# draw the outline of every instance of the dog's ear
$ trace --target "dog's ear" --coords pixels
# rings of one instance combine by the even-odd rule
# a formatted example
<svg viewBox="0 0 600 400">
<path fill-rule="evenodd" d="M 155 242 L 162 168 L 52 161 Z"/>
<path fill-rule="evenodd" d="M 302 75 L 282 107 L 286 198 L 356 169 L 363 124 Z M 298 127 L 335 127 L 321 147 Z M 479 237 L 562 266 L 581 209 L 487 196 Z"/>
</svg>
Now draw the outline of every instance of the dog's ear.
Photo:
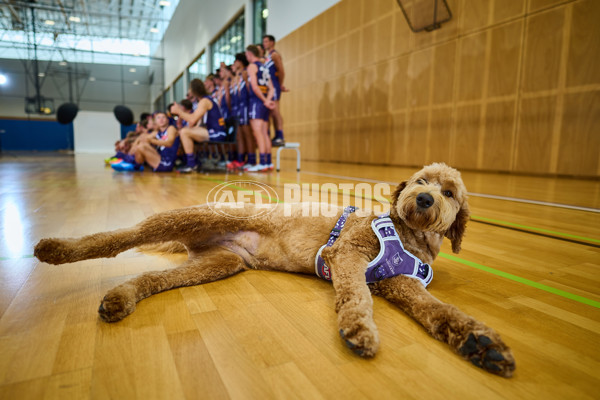
<svg viewBox="0 0 600 400">
<path fill-rule="evenodd" d="M 399 196 L 402 190 L 406 187 L 407 183 L 407 181 L 403 181 L 398 185 L 392 195 L 392 199 L 391 204 L 394 205 L 396 204 Z"/>
<path fill-rule="evenodd" d="M 459 253 L 461 249 L 461 244 L 469 217 L 470 217 L 470 212 L 468 204 L 466 199 L 456 216 L 456 219 L 446 233 L 445 236 L 450 239 L 452 246 L 452 251 L 455 253 Z"/>
</svg>

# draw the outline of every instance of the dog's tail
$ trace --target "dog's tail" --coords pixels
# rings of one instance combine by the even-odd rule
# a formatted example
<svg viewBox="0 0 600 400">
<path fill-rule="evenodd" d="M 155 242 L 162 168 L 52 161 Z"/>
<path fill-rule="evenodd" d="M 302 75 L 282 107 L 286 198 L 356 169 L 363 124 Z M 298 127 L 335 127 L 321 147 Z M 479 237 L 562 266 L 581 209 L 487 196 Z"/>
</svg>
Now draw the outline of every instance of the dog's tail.
<svg viewBox="0 0 600 400">
<path fill-rule="evenodd" d="M 170 242 L 161 243 L 153 244 L 141 245 L 136 248 L 137 251 L 142 253 L 154 255 L 182 254 L 187 254 L 187 249 L 183 244 L 179 242 L 172 241 Z"/>
</svg>

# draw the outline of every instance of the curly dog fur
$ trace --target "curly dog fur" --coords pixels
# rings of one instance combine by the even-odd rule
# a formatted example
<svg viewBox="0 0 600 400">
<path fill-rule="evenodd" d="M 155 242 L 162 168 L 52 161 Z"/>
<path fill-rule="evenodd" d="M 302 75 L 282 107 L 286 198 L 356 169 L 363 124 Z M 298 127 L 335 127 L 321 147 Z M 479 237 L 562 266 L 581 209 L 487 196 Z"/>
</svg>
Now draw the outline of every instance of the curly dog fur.
<svg viewBox="0 0 600 400">
<path fill-rule="evenodd" d="M 327 239 L 341 212 L 335 217 L 303 217 L 301 206 L 294 208 L 291 216 L 284 216 L 280 207 L 258 218 L 224 218 L 205 205 L 159 213 L 148 218 L 132 228 L 95 234 L 75 239 L 43 239 L 35 246 L 35 256 L 41 261 L 53 264 L 60 264 L 95 258 L 112 257 L 131 248 L 175 242 L 182 244 L 187 250 L 189 257 L 181 266 L 166 271 L 145 273 L 110 290 L 103 299 L 99 308 L 99 317 L 108 322 L 119 321 L 134 311 L 137 302 L 149 296 L 172 288 L 202 284 L 231 276 L 246 269 L 274 270 L 313 274 L 315 254 Z M 448 344 L 454 351 L 477 366 L 497 375 L 510 377 L 515 367 L 513 354 L 495 331 L 450 305 L 443 303 L 431 295 L 418 280 L 405 276 L 398 276 L 370 284 L 365 281 L 365 266 L 379 253 L 379 242 L 370 225 L 375 216 L 351 214 L 339 238 L 334 245 L 323 250 L 322 257 L 331 269 L 338 316 L 338 329 L 347 346 L 363 357 L 374 357 L 379 347 L 378 331 L 373 319 L 372 294 L 381 296 L 392 302 L 422 325 L 433 337 Z M 433 164 L 426 167 L 398 186 L 393 194 L 390 216 L 406 249 L 428 264 L 432 264 L 440 250 L 444 237 L 450 238 L 454 252 L 459 252 L 469 214 L 466 191 L 459 172 L 443 164 Z M 251 217 L 260 211 L 251 205 L 229 211 L 240 217 Z M 424 207 L 417 197 L 425 192 L 432 203 Z"/>
</svg>

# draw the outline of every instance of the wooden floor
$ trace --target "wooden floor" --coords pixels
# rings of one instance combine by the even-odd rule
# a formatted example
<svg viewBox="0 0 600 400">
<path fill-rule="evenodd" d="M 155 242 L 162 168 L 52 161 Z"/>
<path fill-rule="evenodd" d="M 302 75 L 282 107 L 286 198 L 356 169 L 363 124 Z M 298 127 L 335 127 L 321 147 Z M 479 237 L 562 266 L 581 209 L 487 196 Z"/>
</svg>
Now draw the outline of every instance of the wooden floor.
<svg viewBox="0 0 600 400">
<path fill-rule="evenodd" d="M 547 178 L 463 172 L 471 197 L 472 217 L 460 255 L 453 259 L 447 242 L 434 266 L 435 277 L 429 291 L 442 300 L 453 304 L 496 329 L 512 348 L 518 365 L 512 380 L 490 375 L 460 359 L 444 345 L 429 337 L 417 324 L 380 298 L 375 299 L 374 309 L 382 343 L 379 354 L 372 360 L 361 359 L 346 348 L 338 337 L 331 285 L 315 277 L 252 271 L 215 283 L 169 291 L 140 302 L 135 313 L 115 325 L 99 321 L 96 311 L 104 292 L 141 272 L 172 267 L 183 261 L 181 257 L 160 258 L 129 251 L 113 259 L 91 260 L 57 267 L 39 262 L 32 257 L 32 247 L 41 237 L 81 235 L 129 226 L 156 212 L 205 202 L 211 187 L 230 179 L 257 180 L 271 185 L 282 197 L 285 183 L 318 183 L 399 182 L 415 171 L 408 169 L 304 162 L 302 172 L 296 174 L 293 161 L 284 161 L 283 172 L 259 175 L 115 173 L 104 167 L 99 155 L 0 155 L 0 399 L 182 399 L 285 399 L 289 398 L 372 399 L 420 398 L 425 399 L 597 399 L 600 394 L 600 181 Z M 597 209 L 583 210 L 479 196 L 501 196 Z"/>
</svg>

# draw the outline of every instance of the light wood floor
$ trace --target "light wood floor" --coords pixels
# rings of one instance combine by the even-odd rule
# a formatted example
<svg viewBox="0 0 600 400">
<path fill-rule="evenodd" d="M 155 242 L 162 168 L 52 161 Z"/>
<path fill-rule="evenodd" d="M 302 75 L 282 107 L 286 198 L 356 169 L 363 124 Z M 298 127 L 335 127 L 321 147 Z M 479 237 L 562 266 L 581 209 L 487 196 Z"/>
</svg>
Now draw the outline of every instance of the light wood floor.
<svg viewBox="0 0 600 400">
<path fill-rule="evenodd" d="M 153 399 L 287 399 L 419 398 L 424 399 L 584 399 L 599 398 L 600 386 L 600 213 L 473 196 L 470 200 L 473 215 L 458 259 L 445 257 L 451 253 L 447 242 L 434 266 L 435 278 L 429 290 L 441 300 L 454 304 L 497 330 L 512 348 L 518 365 L 512 380 L 490 375 L 460 359 L 442 344 L 429 337 L 416 323 L 380 298 L 375 299 L 374 309 L 382 343 L 379 354 L 372 360 L 361 359 L 345 348 L 337 333 L 333 287 L 315 277 L 252 271 L 216 283 L 168 291 L 140 302 L 135 313 L 115 325 L 99 321 L 96 311 L 104 292 L 141 272 L 172 267 L 183 261 L 181 257 L 159 258 L 130 251 L 112 259 L 93 260 L 53 267 L 31 257 L 33 245 L 44 236 L 77 236 L 131 225 L 156 212 L 206 202 L 207 191 L 227 179 L 254 179 L 270 184 L 282 197 L 285 183 L 319 183 L 398 182 L 415 172 L 409 169 L 304 162 L 302 173 L 296 174 L 292 161 L 283 162 L 283 172 L 250 176 L 115 173 L 104 167 L 100 156 L 21 156 L 0 155 L 0 399 Z M 592 181 L 463 172 L 468 191 L 472 192 L 600 209 L 600 182 Z"/>
</svg>

